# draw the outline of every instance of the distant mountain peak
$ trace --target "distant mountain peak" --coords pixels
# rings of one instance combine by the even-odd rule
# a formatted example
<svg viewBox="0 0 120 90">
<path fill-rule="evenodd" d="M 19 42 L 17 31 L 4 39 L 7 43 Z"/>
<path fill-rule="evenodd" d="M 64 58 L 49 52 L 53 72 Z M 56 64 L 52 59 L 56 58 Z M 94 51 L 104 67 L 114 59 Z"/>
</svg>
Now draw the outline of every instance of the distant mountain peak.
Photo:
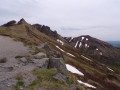
<svg viewBox="0 0 120 90">
<path fill-rule="evenodd" d="M 23 17 L 22 19 L 19 20 L 21 21 L 18 21 L 18 24 L 26 24 L 27 23 Z"/>
</svg>

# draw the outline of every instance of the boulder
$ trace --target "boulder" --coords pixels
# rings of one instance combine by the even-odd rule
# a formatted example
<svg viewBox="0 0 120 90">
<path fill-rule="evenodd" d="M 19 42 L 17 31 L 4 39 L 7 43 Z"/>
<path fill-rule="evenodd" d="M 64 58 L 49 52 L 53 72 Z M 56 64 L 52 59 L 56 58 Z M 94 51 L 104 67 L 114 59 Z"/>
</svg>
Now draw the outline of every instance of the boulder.
<svg viewBox="0 0 120 90">
<path fill-rule="evenodd" d="M 54 78 L 60 80 L 61 80 L 67 83 L 67 81 L 66 76 L 60 73 L 59 73 L 55 75 Z"/>
<path fill-rule="evenodd" d="M 61 72 L 62 74 L 67 75 L 68 72 L 64 61 L 63 58 L 51 58 L 49 61 L 49 68 L 56 68 L 60 74 Z"/>
<path fill-rule="evenodd" d="M 0 59 L 0 63 L 6 63 L 7 62 L 7 58 L 3 57 L 1 58 Z"/>
<path fill-rule="evenodd" d="M 41 59 L 46 57 L 46 54 L 41 52 L 35 55 L 34 56 L 35 59 Z"/>
<path fill-rule="evenodd" d="M 41 68 L 48 68 L 49 60 L 49 58 L 44 58 L 42 59 L 33 59 L 33 63 L 34 63 L 36 67 Z"/>
</svg>

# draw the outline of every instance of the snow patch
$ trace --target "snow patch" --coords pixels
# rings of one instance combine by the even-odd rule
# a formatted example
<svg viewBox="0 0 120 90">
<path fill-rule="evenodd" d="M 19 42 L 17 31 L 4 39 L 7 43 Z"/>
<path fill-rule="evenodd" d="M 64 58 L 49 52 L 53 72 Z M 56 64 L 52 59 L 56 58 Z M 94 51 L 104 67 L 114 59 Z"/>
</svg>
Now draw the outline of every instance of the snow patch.
<svg viewBox="0 0 120 90">
<path fill-rule="evenodd" d="M 75 57 L 73 54 L 66 52 L 58 46 L 55 47 L 57 48 L 61 51 L 64 52 L 69 55 L 73 57 Z"/>
<path fill-rule="evenodd" d="M 66 53 L 69 55 L 73 57 L 75 57 L 75 56 L 69 53 Z"/>
<path fill-rule="evenodd" d="M 68 41 L 71 42 L 73 38 L 74 37 L 70 37 L 72 38 Z"/>
<path fill-rule="evenodd" d="M 75 45 L 75 49 L 77 46 L 79 41 L 77 41 Z"/>
<path fill-rule="evenodd" d="M 85 44 L 85 47 L 87 47 L 87 44 Z"/>
<path fill-rule="evenodd" d="M 63 52 L 66 52 L 58 46 L 55 47 L 57 48 Z"/>
<path fill-rule="evenodd" d="M 88 41 L 88 38 L 85 39 Z"/>
<path fill-rule="evenodd" d="M 96 48 L 97 51 L 100 49 Z"/>
<path fill-rule="evenodd" d="M 110 68 L 108 67 L 106 68 L 113 72 L 114 71 Z"/>
<path fill-rule="evenodd" d="M 92 61 L 92 60 L 82 55 L 80 56 L 90 61 Z"/>
<path fill-rule="evenodd" d="M 88 87 L 95 88 L 96 88 L 96 87 L 90 84 L 84 82 L 80 80 L 76 80 L 79 81 L 77 82 L 84 85 Z"/>
<path fill-rule="evenodd" d="M 84 38 L 86 37 L 82 37 L 82 38 L 81 42 Z"/>
<path fill-rule="evenodd" d="M 74 67 L 68 64 L 66 64 L 66 66 L 67 70 L 71 72 L 79 75 L 84 76 L 84 74 Z"/>
<path fill-rule="evenodd" d="M 64 42 L 58 39 L 56 40 L 63 45 L 64 45 Z"/>
<path fill-rule="evenodd" d="M 79 47 L 81 47 L 82 43 L 81 41 L 79 44 Z"/>
<path fill-rule="evenodd" d="M 85 44 L 85 47 L 89 47 L 89 45 L 87 44 Z"/>
<path fill-rule="evenodd" d="M 101 51 L 100 54 L 101 55 L 103 55 Z"/>
</svg>

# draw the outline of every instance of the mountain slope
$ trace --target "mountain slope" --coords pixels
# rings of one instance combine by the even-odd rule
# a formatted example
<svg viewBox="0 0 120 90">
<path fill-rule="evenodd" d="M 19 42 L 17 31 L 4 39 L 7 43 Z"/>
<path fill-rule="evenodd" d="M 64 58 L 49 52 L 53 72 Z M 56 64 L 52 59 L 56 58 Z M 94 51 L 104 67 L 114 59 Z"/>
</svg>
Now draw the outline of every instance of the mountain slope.
<svg viewBox="0 0 120 90">
<path fill-rule="evenodd" d="M 77 49 L 82 53 L 84 53 L 94 59 L 96 59 L 103 63 L 110 65 L 116 66 L 116 63 L 119 62 L 120 62 L 120 50 L 105 42 L 92 37 L 88 35 L 86 35 L 82 36 L 73 38 L 66 38 L 68 37 L 64 38 L 68 41 L 69 44 L 73 46 L 73 47 Z"/>
<path fill-rule="evenodd" d="M 104 42 L 96 39 L 89 36 L 82 36 L 80 37 L 71 39 L 72 38 L 65 38 L 65 39 L 60 35 L 57 33 L 53 31 L 49 31 L 50 28 L 43 26 L 42 27 L 44 27 L 44 29 L 42 29 L 41 26 L 32 25 L 28 24 L 24 19 L 22 19 L 16 24 L 4 25 L 0 27 L 0 35 L 6 35 L 15 38 L 15 40 L 21 41 L 30 46 L 38 46 L 46 42 L 50 45 L 50 47 L 56 51 L 61 54 L 65 61 L 65 63 L 73 66 L 83 73 L 84 75 L 85 76 L 81 76 L 77 74 L 73 74 L 73 73 L 71 74 L 77 78 L 77 79 L 95 86 L 97 89 L 104 90 L 118 90 L 120 87 L 120 80 L 119 71 L 116 71 L 115 69 L 104 64 L 99 62 L 99 57 L 98 60 L 93 57 L 91 53 L 97 53 L 94 55 L 98 55 L 100 58 L 104 56 L 105 52 L 104 50 L 110 50 L 110 47 L 113 51 L 113 49 L 117 49 L 106 43 Z M 80 44 L 81 39 L 83 41 L 81 45 Z M 52 57 L 59 57 L 54 55 L 53 55 Z M 100 56 L 100 51 L 103 54 L 101 55 Z M 88 40 L 85 39 L 85 38 L 88 38 Z M 47 29 L 47 30 L 45 29 L 46 27 Z M 82 37 L 85 37 L 83 39 Z M 95 49 L 98 48 L 98 50 Z M 46 33 L 49 32 L 51 33 Z M 81 47 L 78 46 L 80 45 Z M 93 89 L 92 87 L 91 89 Z"/>
</svg>

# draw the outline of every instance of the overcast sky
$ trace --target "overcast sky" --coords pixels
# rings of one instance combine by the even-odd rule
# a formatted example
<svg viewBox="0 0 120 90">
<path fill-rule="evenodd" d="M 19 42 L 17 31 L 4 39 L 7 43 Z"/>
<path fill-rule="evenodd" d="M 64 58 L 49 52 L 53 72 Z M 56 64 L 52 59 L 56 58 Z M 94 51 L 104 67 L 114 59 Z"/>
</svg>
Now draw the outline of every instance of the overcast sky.
<svg viewBox="0 0 120 90">
<path fill-rule="evenodd" d="M 71 36 L 90 35 L 97 38 L 105 41 L 107 40 L 120 41 L 120 0 L 0 0 L 0 25 L 1 25 L 11 20 L 15 20 L 17 21 L 22 18 L 23 18 L 28 22 L 31 24 L 38 23 L 43 25 L 43 24 L 51 27 L 52 30 L 57 30 L 59 34 L 60 34 L 63 36 Z"/>
</svg>

